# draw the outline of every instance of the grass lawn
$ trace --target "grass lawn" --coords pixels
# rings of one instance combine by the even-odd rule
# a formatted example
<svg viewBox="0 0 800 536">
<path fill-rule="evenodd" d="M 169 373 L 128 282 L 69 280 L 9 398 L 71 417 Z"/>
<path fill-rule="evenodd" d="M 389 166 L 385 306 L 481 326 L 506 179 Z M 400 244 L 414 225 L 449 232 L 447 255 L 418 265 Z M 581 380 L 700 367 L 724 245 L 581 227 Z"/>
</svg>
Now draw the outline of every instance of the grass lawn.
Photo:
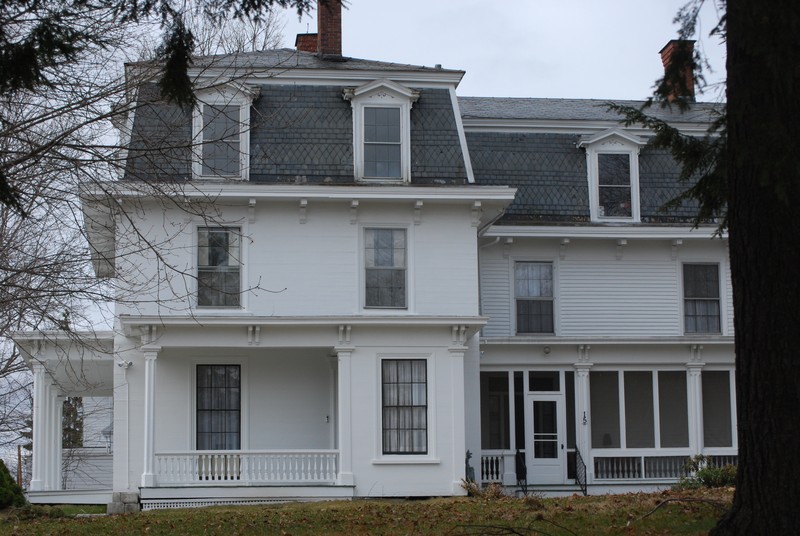
<svg viewBox="0 0 800 536">
<path fill-rule="evenodd" d="M 598 535 L 619 534 L 630 535 L 705 534 L 731 502 L 733 489 L 702 490 L 587 497 L 575 496 L 557 499 L 457 498 L 406 501 L 400 500 L 361 500 L 342 502 L 298 503 L 281 505 L 165 510 L 117 516 L 25 520 L 17 519 L 13 510 L 0 513 L 0 535 L 170 535 L 247 535 L 251 534 L 300 535 L 403 535 L 426 534 L 470 535 L 501 534 Z"/>
</svg>

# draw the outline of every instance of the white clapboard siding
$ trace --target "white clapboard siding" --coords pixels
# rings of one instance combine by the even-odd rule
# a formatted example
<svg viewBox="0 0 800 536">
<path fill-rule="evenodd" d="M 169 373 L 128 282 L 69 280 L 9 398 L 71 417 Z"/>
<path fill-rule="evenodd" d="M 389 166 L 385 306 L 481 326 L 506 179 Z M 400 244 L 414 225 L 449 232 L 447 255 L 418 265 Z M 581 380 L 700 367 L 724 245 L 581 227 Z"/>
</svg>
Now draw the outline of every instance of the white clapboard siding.
<svg viewBox="0 0 800 536">
<path fill-rule="evenodd" d="M 565 260 L 560 263 L 558 273 L 558 291 L 560 327 L 559 334 L 563 336 L 679 336 L 681 315 L 676 263 L 644 260 L 572 260 Z"/>
<path fill-rule="evenodd" d="M 481 314 L 490 318 L 483 330 L 483 337 L 505 337 L 511 335 L 511 316 L 512 307 L 510 291 L 509 270 L 509 263 L 507 259 L 499 258 L 484 258 L 481 263 Z"/>
<path fill-rule="evenodd" d="M 733 297 L 732 280 L 731 282 L 730 265 L 727 261 L 721 264 L 721 268 L 723 272 L 723 290 L 724 294 L 723 298 L 725 302 L 722 306 L 724 307 L 726 314 L 726 320 L 725 325 L 723 328 L 723 335 L 734 335 L 734 320 Z"/>
</svg>

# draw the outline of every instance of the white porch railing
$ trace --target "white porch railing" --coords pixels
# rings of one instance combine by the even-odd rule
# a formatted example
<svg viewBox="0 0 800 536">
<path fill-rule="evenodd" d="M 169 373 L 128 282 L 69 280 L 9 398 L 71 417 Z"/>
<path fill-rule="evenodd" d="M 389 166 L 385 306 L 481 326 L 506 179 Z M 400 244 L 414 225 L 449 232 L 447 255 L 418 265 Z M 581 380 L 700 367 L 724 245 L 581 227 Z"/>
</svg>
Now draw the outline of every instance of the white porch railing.
<svg viewBox="0 0 800 536">
<path fill-rule="evenodd" d="M 512 485 L 516 483 L 516 476 L 515 453 L 509 450 L 482 450 L 480 458 L 480 481 L 482 484 L 493 483 L 498 483 L 506 485 Z"/>
<path fill-rule="evenodd" d="M 229 450 L 213 451 L 198 451 L 166 452 L 157 453 L 155 458 L 157 485 L 237 485 L 287 483 L 297 484 L 302 483 L 333 484 L 337 480 L 338 470 L 338 450 L 248 451 L 233 451 Z"/>
</svg>

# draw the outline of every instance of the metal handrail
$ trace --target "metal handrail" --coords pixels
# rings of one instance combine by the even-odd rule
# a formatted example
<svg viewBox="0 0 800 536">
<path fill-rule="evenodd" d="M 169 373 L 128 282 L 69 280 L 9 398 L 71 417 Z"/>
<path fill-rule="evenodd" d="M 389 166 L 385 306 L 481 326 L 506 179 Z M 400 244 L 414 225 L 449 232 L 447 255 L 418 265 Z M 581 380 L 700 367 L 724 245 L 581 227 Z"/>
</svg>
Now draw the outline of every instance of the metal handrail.
<svg viewBox="0 0 800 536">
<path fill-rule="evenodd" d="M 584 461 L 578 448 L 575 446 L 576 460 L 576 481 L 582 492 L 584 496 L 588 495 L 587 487 L 586 470 L 586 466 Z"/>
</svg>

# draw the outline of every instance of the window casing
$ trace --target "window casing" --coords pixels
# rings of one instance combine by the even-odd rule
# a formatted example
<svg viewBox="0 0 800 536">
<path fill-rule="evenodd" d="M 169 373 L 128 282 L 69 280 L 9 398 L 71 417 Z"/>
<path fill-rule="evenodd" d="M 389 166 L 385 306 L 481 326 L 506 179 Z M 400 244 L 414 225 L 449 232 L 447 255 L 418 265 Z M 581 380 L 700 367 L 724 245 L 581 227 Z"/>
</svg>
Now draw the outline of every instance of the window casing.
<svg viewBox="0 0 800 536">
<path fill-rule="evenodd" d="M 407 235 L 405 229 L 378 228 L 367 228 L 364 232 L 365 247 L 364 251 L 365 271 L 364 277 L 365 283 L 365 298 L 364 305 L 368 308 L 407 308 Z"/>
<path fill-rule="evenodd" d="M 345 99 L 351 101 L 353 112 L 354 173 L 357 180 L 372 182 L 411 182 L 411 126 L 410 115 L 413 104 L 419 97 L 419 92 L 388 80 L 380 79 L 356 88 L 345 88 L 343 95 Z"/>
<path fill-rule="evenodd" d="M 618 129 L 611 129 L 585 138 L 579 141 L 578 146 L 586 149 L 589 190 L 590 216 L 593 222 L 637 222 L 641 221 L 639 190 L 639 151 L 645 140 Z"/>
<path fill-rule="evenodd" d="M 241 303 L 241 264 L 240 229 L 232 227 L 200 227 L 198 231 L 197 262 L 197 280 L 198 284 L 197 301 L 197 307 L 239 307 Z"/>
<path fill-rule="evenodd" d="M 192 171 L 194 179 L 230 179 L 247 180 L 249 176 L 250 126 L 250 107 L 257 93 L 254 89 L 228 83 L 222 90 L 201 90 L 198 94 L 198 105 L 195 109 L 193 120 L 193 160 Z"/>
<path fill-rule="evenodd" d="M 713 334 L 721 332 L 719 264 L 687 264 L 683 265 L 684 322 L 685 334 L 707 333 Z"/>
<path fill-rule="evenodd" d="M 515 262 L 514 269 L 516 320 L 516 334 L 535 333 L 554 334 L 554 303 L 553 280 L 553 264 L 549 262 Z"/>
<path fill-rule="evenodd" d="M 197 365 L 196 372 L 196 450 L 237 450 L 241 448 L 241 367 L 237 365 Z"/>
<path fill-rule="evenodd" d="M 382 451 L 384 455 L 402 454 L 423 455 L 428 454 L 428 410 L 427 359 L 383 359 L 381 363 L 382 391 Z"/>
</svg>

